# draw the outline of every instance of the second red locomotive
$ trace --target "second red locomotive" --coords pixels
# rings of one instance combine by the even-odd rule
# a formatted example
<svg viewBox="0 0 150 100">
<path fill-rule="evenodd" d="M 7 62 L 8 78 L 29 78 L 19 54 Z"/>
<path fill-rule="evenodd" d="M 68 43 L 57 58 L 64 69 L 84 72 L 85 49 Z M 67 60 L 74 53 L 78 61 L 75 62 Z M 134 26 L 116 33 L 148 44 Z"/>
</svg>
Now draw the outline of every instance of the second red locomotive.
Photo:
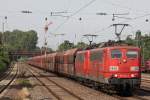
<svg viewBox="0 0 150 100">
<path fill-rule="evenodd" d="M 71 77 L 78 79 L 85 82 L 91 83 L 95 86 L 102 87 L 114 89 L 120 92 L 127 93 L 132 93 L 132 89 L 133 90 L 140 87 L 141 78 L 140 67 L 141 66 L 140 59 L 140 49 L 136 47 L 128 46 L 114 46 L 112 47 L 106 47 L 80 51 L 80 50 L 76 49 L 72 49 L 64 52 L 61 52 L 49 54 L 45 56 L 44 55 L 31 58 L 28 62 L 30 64 L 44 69 Z"/>
</svg>

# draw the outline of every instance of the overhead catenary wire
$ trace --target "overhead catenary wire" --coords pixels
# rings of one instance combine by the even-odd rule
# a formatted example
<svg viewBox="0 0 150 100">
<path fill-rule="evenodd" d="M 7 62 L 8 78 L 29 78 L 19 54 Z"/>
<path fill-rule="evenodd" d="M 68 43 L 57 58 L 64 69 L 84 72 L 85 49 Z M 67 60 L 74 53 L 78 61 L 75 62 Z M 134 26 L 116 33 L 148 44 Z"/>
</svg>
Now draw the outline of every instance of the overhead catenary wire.
<svg viewBox="0 0 150 100">
<path fill-rule="evenodd" d="M 110 25 L 106 27 L 101 29 L 102 30 L 100 30 L 93 32 L 95 34 L 106 30 L 110 28 L 112 26 Z"/>
<path fill-rule="evenodd" d="M 124 23 L 130 22 L 144 17 L 149 16 L 150 16 L 150 13 L 140 16 L 135 17 L 127 20 L 125 21 L 119 22 L 119 24 Z"/>
<path fill-rule="evenodd" d="M 86 4 L 82 7 L 69 16 L 65 21 L 58 25 L 58 27 L 55 27 L 57 28 L 53 31 L 55 32 L 59 29 L 72 17 L 84 9 L 90 5 L 97 0 L 92 0 Z"/>
<path fill-rule="evenodd" d="M 140 12 L 149 13 L 147 11 L 136 9 L 131 8 L 127 6 L 123 6 L 122 4 L 117 4 L 113 2 L 112 2 L 109 0 L 110 1 L 106 0 L 103 0 L 104 3 L 117 7 L 129 10 L 129 11 L 133 11 Z"/>
<path fill-rule="evenodd" d="M 144 15 L 135 17 L 129 20 L 129 19 L 126 21 L 124 21 L 118 24 L 124 23 L 130 21 L 136 20 L 150 15 L 150 14 L 146 14 Z M 111 26 L 111 25 L 105 28 L 103 28 L 100 30 L 93 33 L 98 33 L 106 30 L 110 28 Z M 128 26 L 133 27 L 131 29 L 134 35 L 133 26 L 131 25 Z"/>
<path fill-rule="evenodd" d="M 150 14 L 145 14 L 147 15 L 144 15 L 133 18 L 129 19 L 130 20 L 138 19 L 143 17 L 144 16 L 144 17 L 150 15 Z M 123 6 L 122 5 L 113 3 L 115 7 L 116 6 L 120 5 L 120 7 L 130 9 L 128 10 L 133 10 L 131 8 Z M 81 12 L 80 11 L 81 8 L 78 10 L 69 16 L 68 20 L 67 18 L 68 21 L 71 16 L 72 18 L 72 15 L 75 16 L 73 14 L 75 14 L 79 12 L 77 11 Z M 90 1 L 90 2 L 85 5 L 86 8 L 86 5 L 88 5 L 90 3 L 96 1 L 94 0 Z M 104 29 L 100 30 L 100 32 L 104 30 L 107 30 L 103 28 Z M 107 0 L 106 0 L 106 2 L 110 2 Z M 84 7 L 84 6 L 82 7 L 83 9 Z M 65 21 L 64 25 L 66 23 Z M 105 1 L 104 0 L 104 2 L 105 2 Z M 63 23 L 62 24 L 63 26 Z M 61 27 L 61 26 L 60 25 L 60 27 Z M 59 30 L 59 27 L 58 28 Z"/>
<path fill-rule="evenodd" d="M 132 21 L 142 18 L 148 16 L 150 16 L 150 12 L 149 14 L 144 14 L 146 15 L 139 16 L 132 18 L 127 18 L 126 21 L 119 22 L 118 24 L 126 23 Z M 100 30 L 94 32 L 94 33 L 98 33 L 106 30 L 110 28 L 112 26 L 110 25 L 107 27 L 103 28 Z"/>
</svg>

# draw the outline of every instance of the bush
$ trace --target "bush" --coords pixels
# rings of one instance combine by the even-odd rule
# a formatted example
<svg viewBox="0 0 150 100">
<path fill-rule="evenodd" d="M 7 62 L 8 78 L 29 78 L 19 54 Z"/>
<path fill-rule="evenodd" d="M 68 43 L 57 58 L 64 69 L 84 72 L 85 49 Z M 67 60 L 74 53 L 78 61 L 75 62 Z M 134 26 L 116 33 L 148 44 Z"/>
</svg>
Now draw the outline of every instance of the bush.
<svg viewBox="0 0 150 100">
<path fill-rule="evenodd" d="M 9 58 L 5 56 L 0 56 L 0 72 L 4 72 L 8 67 L 9 63 Z"/>
<path fill-rule="evenodd" d="M 6 63 L 5 63 L 0 60 L 0 72 L 2 72 L 6 70 L 7 69 L 6 65 L 7 67 Z"/>
</svg>

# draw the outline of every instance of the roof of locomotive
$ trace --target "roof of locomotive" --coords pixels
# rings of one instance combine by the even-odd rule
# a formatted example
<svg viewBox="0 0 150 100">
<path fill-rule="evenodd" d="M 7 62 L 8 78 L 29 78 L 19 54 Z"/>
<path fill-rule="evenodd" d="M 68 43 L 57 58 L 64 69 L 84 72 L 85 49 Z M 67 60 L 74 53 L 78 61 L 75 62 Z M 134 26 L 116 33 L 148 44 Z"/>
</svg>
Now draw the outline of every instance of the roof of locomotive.
<svg viewBox="0 0 150 100">
<path fill-rule="evenodd" d="M 133 46 L 113 46 L 109 47 L 103 47 L 106 49 L 122 49 L 124 48 L 129 49 L 135 49 L 139 50 L 140 48 Z"/>
<path fill-rule="evenodd" d="M 107 49 L 107 50 L 114 49 L 123 49 L 124 48 L 129 49 L 133 49 L 140 50 L 140 48 L 133 46 L 110 46 L 108 47 L 96 48 L 92 49 L 84 50 L 77 52 L 79 53 L 83 53 L 87 51 L 95 51 Z"/>
</svg>

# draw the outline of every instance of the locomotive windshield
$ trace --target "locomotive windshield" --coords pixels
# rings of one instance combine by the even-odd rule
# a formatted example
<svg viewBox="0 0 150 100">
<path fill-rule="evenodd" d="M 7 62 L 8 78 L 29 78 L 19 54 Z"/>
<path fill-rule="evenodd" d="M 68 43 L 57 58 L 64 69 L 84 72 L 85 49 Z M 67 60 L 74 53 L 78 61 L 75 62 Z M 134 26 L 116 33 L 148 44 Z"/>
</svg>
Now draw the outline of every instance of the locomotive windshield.
<svg viewBox="0 0 150 100">
<path fill-rule="evenodd" d="M 137 51 L 129 50 L 129 52 L 128 50 L 126 54 L 127 58 L 137 58 L 138 54 L 138 52 Z"/>
<path fill-rule="evenodd" d="M 120 50 L 116 49 L 114 50 L 112 50 L 111 53 L 111 57 L 114 58 L 121 58 L 122 56 L 122 54 Z"/>
</svg>

